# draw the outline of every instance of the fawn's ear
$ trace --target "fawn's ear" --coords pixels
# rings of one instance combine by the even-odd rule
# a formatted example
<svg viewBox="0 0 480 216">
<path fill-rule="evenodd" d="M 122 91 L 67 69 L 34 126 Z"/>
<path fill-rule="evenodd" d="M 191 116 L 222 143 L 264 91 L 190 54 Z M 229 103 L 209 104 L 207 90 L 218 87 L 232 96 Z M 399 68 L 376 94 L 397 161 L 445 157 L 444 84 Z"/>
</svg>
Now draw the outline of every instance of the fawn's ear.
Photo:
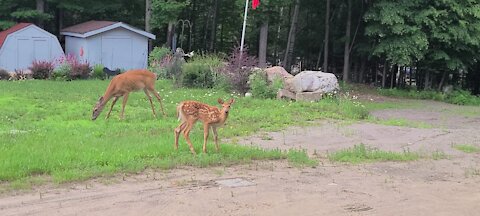
<svg viewBox="0 0 480 216">
<path fill-rule="evenodd" d="M 233 104 L 235 101 L 234 97 L 233 99 L 232 97 L 228 102 L 229 104 Z"/>
<path fill-rule="evenodd" d="M 218 99 L 218 103 L 220 104 L 224 104 L 224 103 L 223 99 L 219 98 Z"/>
</svg>

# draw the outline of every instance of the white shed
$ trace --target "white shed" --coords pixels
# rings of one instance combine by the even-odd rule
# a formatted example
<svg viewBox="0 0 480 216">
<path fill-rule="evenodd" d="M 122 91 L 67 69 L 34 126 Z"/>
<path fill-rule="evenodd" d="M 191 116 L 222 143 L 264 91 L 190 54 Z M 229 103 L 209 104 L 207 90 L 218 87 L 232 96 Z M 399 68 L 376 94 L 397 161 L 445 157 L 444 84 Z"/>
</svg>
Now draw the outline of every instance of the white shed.
<svg viewBox="0 0 480 216">
<path fill-rule="evenodd" d="M 147 68 L 148 64 L 148 39 L 155 39 L 155 35 L 133 27 L 122 22 L 100 21 L 90 21 L 62 29 L 61 34 L 65 36 L 65 49 L 67 54 L 73 55 L 81 60 L 85 60 L 92 65 L 100 64 L 110 69 L 136 69 Z"/>
<path fill-rule="evenodd" d="M 0 68 L 10 71 L 14 71 L 16 69 L 26 69 L 31 65 L 34 60 L 43 60 L 52 61 L 64 55 L 64 53 L 56 36 L 46 31 L 31 23 L 20 23 L 4 31 L 0 32 Z"/>
</svg>

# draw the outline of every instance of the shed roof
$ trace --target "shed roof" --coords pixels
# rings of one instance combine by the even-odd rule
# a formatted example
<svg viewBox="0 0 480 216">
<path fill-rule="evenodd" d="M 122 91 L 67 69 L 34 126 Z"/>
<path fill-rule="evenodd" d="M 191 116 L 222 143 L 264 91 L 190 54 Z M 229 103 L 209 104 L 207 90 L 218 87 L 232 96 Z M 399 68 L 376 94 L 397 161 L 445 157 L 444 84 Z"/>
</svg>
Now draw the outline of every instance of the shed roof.
<svg viewBox="0 0 480 216">
<path fill-rule="evenodd" d="M 24 28 L 30 25 L 32 25 L 32 23 L 19 23 L 6 30 L 0 32 L 0 48 L 1 48 L 8 35 Z"/>
<path fill-rule="evenodd" d="M 60 34 L 64 35 L 76 37 L 85 38 L 111 30 L 117 28 L 121 27 L 131 31 L 135 32 L 151 39 L 156 39 L 155 35 L 131 26 L 122 22 L 104 21 L 99 21 L 93 20 L 86 22 L 82 23 L 62 29 Z"/>
</svg>

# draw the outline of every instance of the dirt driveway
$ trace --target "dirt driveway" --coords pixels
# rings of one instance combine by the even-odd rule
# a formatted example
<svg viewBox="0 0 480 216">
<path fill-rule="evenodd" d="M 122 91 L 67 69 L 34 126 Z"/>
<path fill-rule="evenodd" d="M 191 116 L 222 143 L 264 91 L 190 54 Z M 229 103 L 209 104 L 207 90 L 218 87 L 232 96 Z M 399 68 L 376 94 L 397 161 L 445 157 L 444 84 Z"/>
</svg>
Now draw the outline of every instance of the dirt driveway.
<svg viewBox="0 0 480 216">
<path fill-rule="evenodd" d="M 1 195 L 0 200 L 0 216 L 13 215 L 479 215 L 480 203 L 480 153 L 466 154 L 451 147 L 456 144 L 467 144 L 480 146 L 480 119 L 478 107 L 463 107 L 433 102 L 422 102 L 421 108 L 376 111 L 371 114 L 381 119 L 403 119 L 407 121 L 421 123 L 425 127 L 419 128 L 388 126 L 366 122 L 350 123 L 335 121 L 324 121 L 313 127 L 292 127 L 285 131 L 258 135 L 241 140 L 241 144 L 283 149 L 298 148 L 306 149 L 311 154 L 319 155 L 320 164 L 315 168 L 292 168 L 284 161 L 257 162 L 247 165 L 199 169 L 190 167 L 166 171 L 147 171 L 141 175 L 99 179 L 64 186 L 60 188 L 38 188 L 29 193 Z M 384 150 L 400 151 L 407 150 L 419 152 L 427 156 L 440 152 L 445 158 L 437 160 L 431 159 L 400 163 L 388 162 L 357 165 L 348 165 L 332 163 L 325 158 L 326 153 L 362 143 Z"/>
</svg>

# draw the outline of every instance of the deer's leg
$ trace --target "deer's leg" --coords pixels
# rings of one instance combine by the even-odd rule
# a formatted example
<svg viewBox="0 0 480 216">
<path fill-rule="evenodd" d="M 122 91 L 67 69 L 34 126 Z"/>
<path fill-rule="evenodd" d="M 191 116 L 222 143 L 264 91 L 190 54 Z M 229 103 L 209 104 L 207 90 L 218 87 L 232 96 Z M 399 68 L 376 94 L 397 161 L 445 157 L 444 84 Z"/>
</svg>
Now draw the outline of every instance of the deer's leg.
<svg viewBox="0 0 480 216">
<path fill-rule="evenodd" d="M 157 91 L 154 90 L 156 89 L 150 88 L 149 91 L 151 91 L 157 99 L 159 101 L 161 108 L 161 110 L 164 116 L 166 117 L 166 114 L 164 110 L 162 102 L 162 98 L 161 97 Z"/>
<path fill-rule="evenodd" d="M 204 123 L 204 137 L 203 152 L 206 153 L 207 151 L 206 146 L 209 134 L 209 125 L 208 123 Z"/>
<path fill-rule="evenodd" d="M 126 93 L 125 95 L 124 93 L 122 104 L 122 108 L 120 116 L 121 119 L 124 119 L 124 112 L 125 106 L 127 102 L 129 94 L 130 93 Z"/>
<path fill-rule="evenodd" d="M 149 90 L 144 89 L 144 91 L 148 98 L 151 105 L 152 111 L 155 118 L 157 118 L 156 114 L 152 100 L 152 99 L 148 91 Z"/>
<path fill-rule="evenodd" d="M 181 132 L 184 131 L 187 125 L 187 123 L 186 122 L 182 122 L 177 128 L 176 127 L 174 131 L 175 135 L 175 146 L 174 146 L 177 151 L 178 149 L 178 139 Z"/>
<path fill-rule="evenodd" d="M 194 124 L 193 124 L 189 122 L 187 122 L 187 125 L 184 131 L 182 132 L 184 132 L 184 136 L 189 146 L 191 152 L 195 155 L 196 153 L 193 147 L 193 145 L 189 137 L 190 130 L 191 130 Z"/>
<path fill-rule="evenodd" d="M 212 128 L 212 129 L 214 136 L 214 140 L 217 153 L 219 151 L 218 138 L 217 128 L 215 126 L 211 126 Z"/>
<path fill-rule="evenodd" d="M 105 118 L 106 119 L 108 119 L 113 108 L 119 97 L 114 97 L 113 101 L 112 102 L 111 106 Z"/>
</svg>

